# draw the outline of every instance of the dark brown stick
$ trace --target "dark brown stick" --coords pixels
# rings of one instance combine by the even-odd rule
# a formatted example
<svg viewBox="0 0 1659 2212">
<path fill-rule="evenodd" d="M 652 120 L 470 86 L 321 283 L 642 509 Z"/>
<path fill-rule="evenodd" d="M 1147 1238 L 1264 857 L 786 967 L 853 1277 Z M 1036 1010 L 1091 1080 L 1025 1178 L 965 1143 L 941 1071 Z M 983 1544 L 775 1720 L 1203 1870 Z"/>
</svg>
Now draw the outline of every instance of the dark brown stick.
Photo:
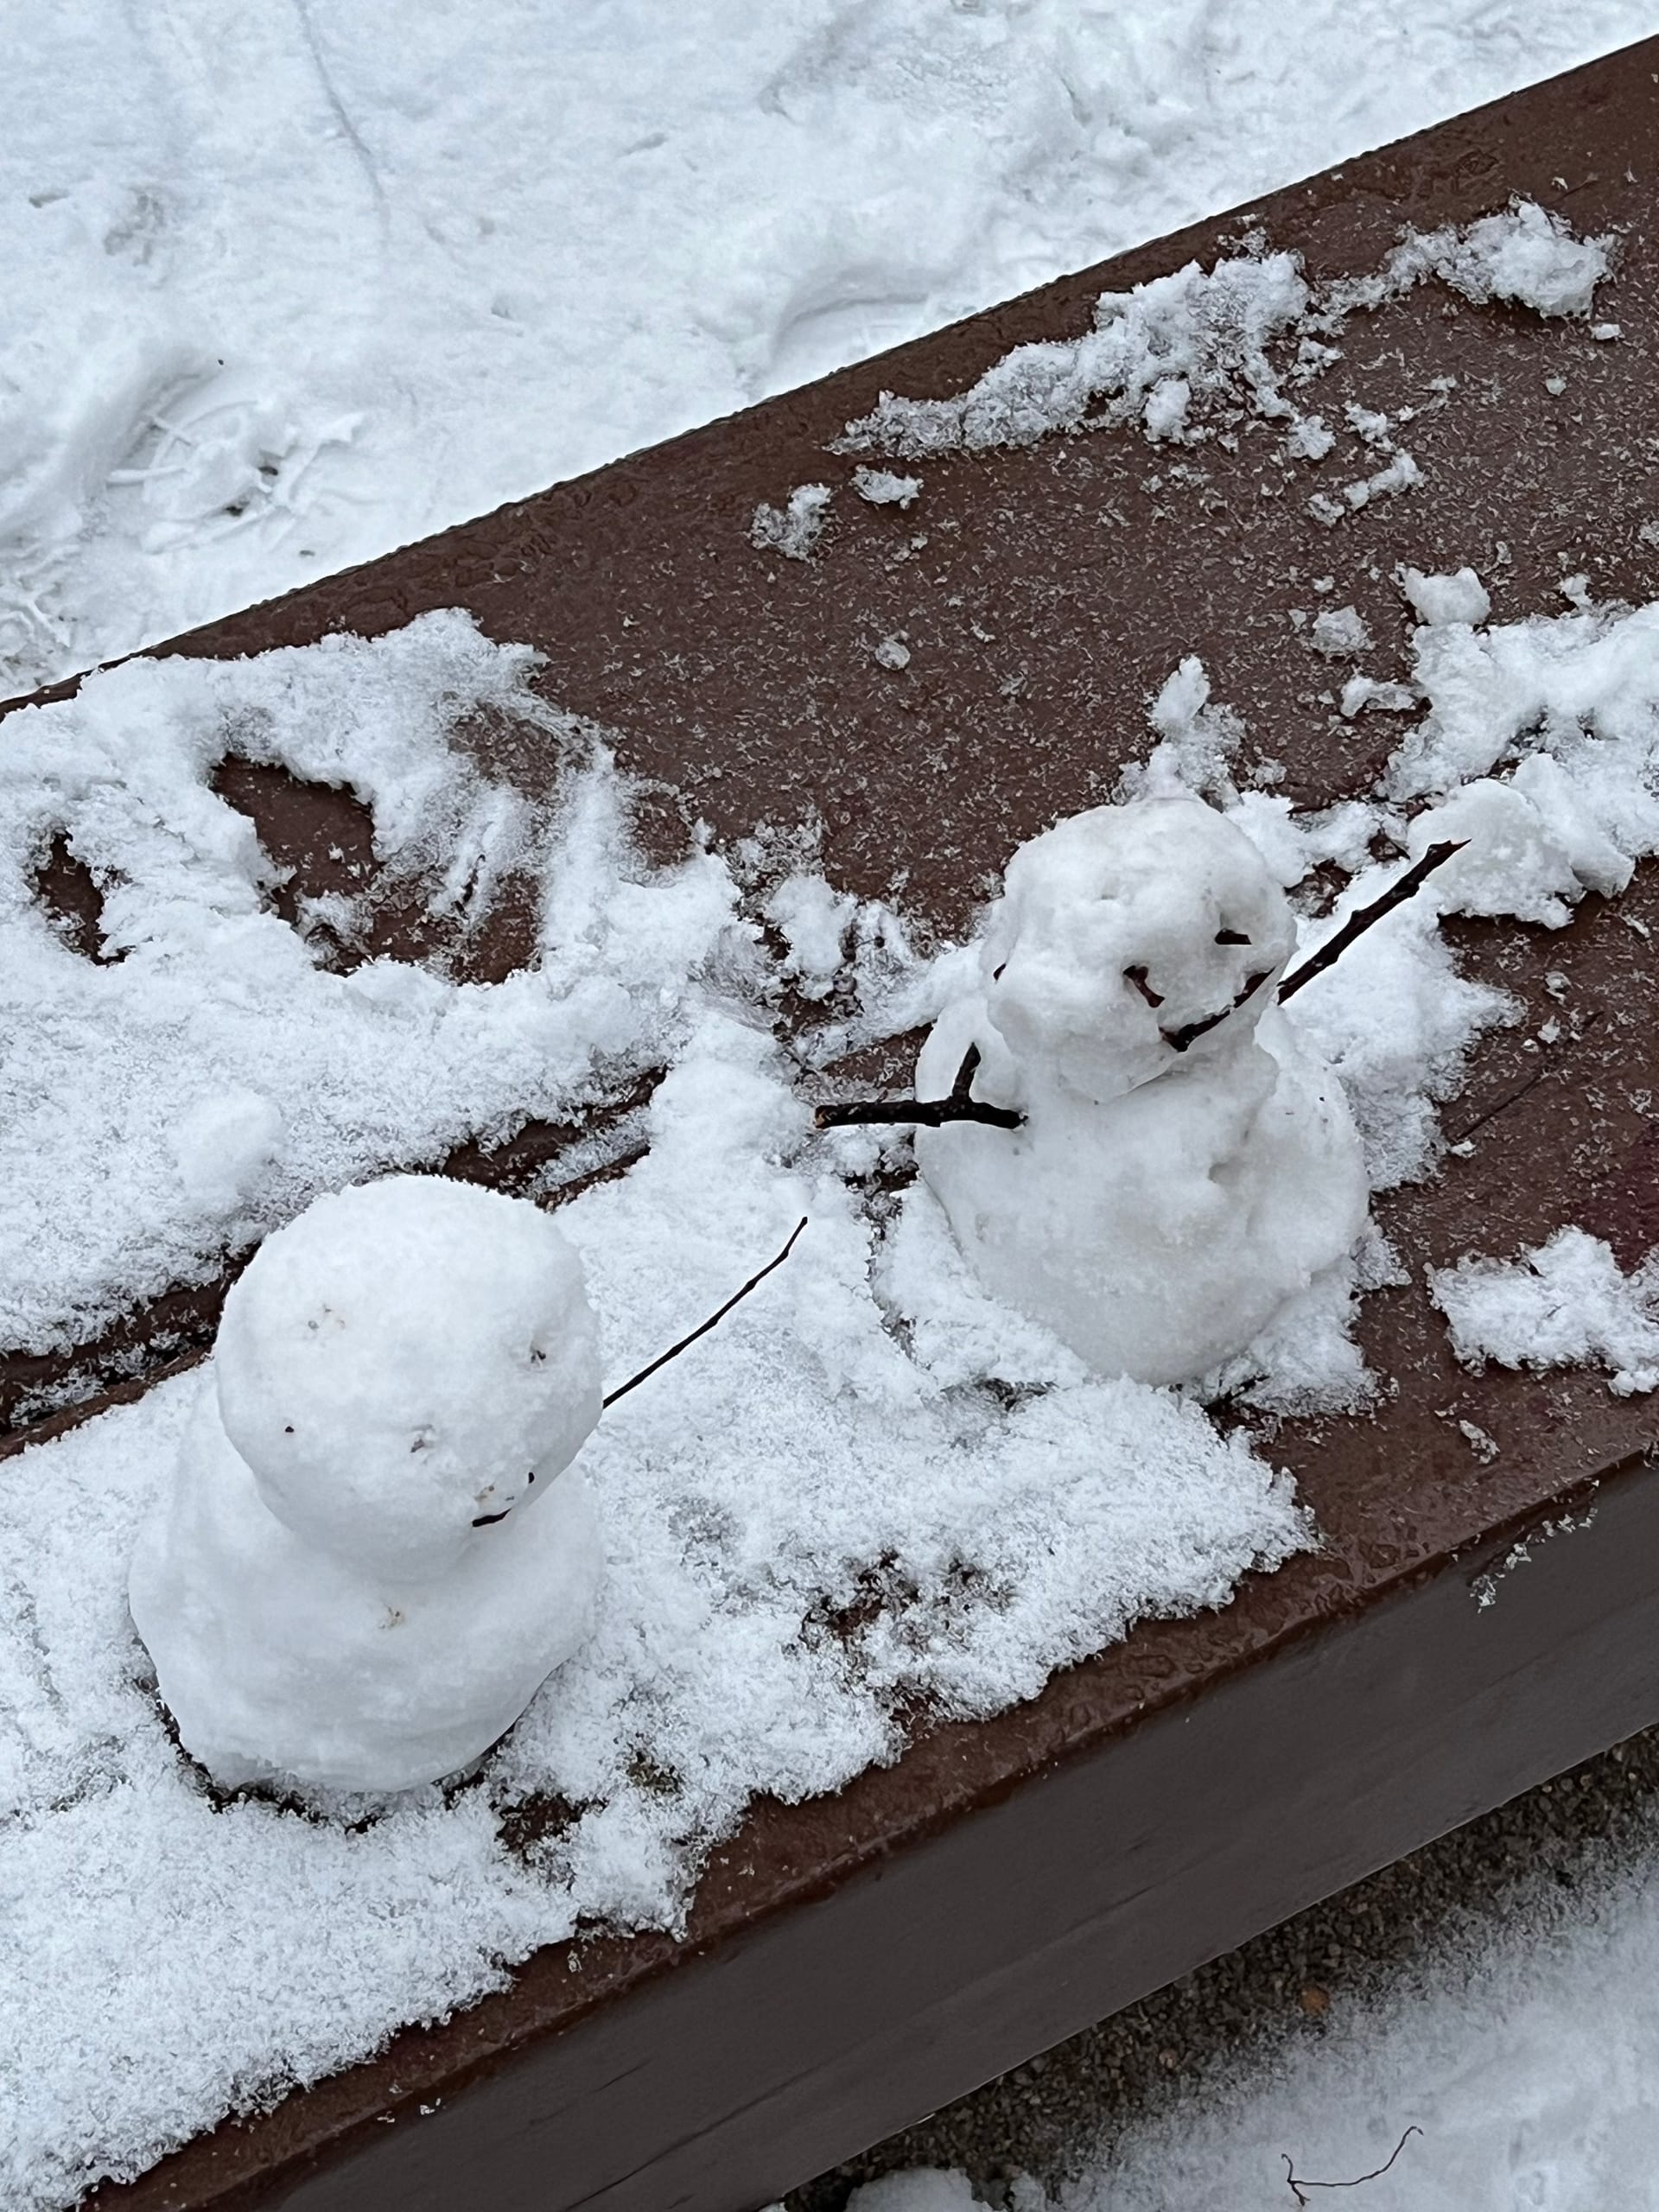
<svg viewBox="0 0 1659 2212">
<path fill-rule="evenodd" d="M 1281 2154 L 1287 2167 L 1287 2181 L 1300 2205 L 1306 2206 L 1307 2200 L 1303 2192 L 1310 2189 L 1334 2190 L 1354 2188 L 1384 2175 L 1392 2167 L 1411 2135 L 1422 2133 L 1421 2128 L 1414 2124 L 1407 2128 L 1385 2164 L 1371 2172 L 1346 2180 L 1338 2181 L 1305 2179 L 1295 2176 L 1290 2154 Z"/>
<path fill-rule="evenodd" d="M 785 1262 L 808 1221 L 804 1216 L 797 1224 L 782 1249 L 698 1326 L 604 1397 L 602 1404 L 607 1409 L 713 1329 L 769 1274 Z"/>
<path fill-rule="evenodd" d="M 982 1058 L 977 1046 L 969 1046 L 950 1094 L 942 1100 L 922 1101 L 913 1097 L 886 1101 L 861 1101 L 819 1107 L 814 1119 L 818 1128 L 887 1123 L 906 1123 L 934 1128 L 953 1122 L 973 1122 L 1009 1130 L 1020 1127 L 1025 1117 L 1014 1110 L 973 1100 L 970 1090 Z"/>
<path fill-rule="evenodd" d="M 1277 996 L 1281 1004 L 1306 984 L 1332 966 L 1359 936 L 1414 895 L 1432 872 L 1463 849 L 1467 840 L 1432 844 L 1419 860 L 1370 906 L 1358 911 L 1310 958 L 1280 982 Z"/>
</svg>

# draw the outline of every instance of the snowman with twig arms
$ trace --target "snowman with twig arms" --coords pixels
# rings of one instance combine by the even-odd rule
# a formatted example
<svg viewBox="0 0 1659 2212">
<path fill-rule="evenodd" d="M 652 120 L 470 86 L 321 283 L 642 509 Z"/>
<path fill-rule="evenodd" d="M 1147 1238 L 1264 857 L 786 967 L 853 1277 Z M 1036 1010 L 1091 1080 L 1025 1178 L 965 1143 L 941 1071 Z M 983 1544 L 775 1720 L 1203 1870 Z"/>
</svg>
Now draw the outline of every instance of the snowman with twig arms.
<svg viewBox="0 0 1659 2212">
<path fill-rule="evenodd" d="M 915 1099 L 821 1109 L 821 1127 L 892 1120 L 915 1123 L 917 1160 L 973 1268 L 994 1295 L 1047 1325 L 1097 1373 L 1166 1384 L 1203 1378 L 1249 1344 L 1285 1305 L 1350 1253 L 1365 1222 L 1369 1193 L 1359 1138 L 1338 1082 L 1293 1027 L 1280 1002 L 1455 849 L 1441 846 L 1287 981 L 1297 928 L 1284 893 L 1244 834 L 1199 798 L 1160 796 L 1070 817 L 1016 850 L 982 931 L 976 982 L 941 1014 L 918 1058 Z"/>
</svg>

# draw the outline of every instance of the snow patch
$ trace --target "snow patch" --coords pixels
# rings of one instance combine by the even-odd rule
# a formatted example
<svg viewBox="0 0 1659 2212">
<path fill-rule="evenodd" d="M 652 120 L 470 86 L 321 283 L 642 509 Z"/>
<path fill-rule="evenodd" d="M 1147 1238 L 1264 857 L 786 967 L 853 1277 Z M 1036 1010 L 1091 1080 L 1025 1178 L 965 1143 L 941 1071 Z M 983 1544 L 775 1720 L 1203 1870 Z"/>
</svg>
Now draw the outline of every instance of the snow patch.
<svg viewBox="0 0 1659 2212">
<path fill-rule="evenodd" d="M 1464 1363 L 1478 1368 L 1489 1359 L 1506 1367 L 1537 1369 L 1595 1364 L 1611 1370 L 1609 1389 L 1624 1396 L 1659 1389 L 1659 1259 L 1651 1257 L 1630 1275 L 1621 1269 L 1608 1243 L 1575 1227 L 1566 1227 L 1512 1262 L 1470 1256 L 1429 1275 L 1431 1295 L 1446 1315 L 1453 1348 Z"/>
</svg>

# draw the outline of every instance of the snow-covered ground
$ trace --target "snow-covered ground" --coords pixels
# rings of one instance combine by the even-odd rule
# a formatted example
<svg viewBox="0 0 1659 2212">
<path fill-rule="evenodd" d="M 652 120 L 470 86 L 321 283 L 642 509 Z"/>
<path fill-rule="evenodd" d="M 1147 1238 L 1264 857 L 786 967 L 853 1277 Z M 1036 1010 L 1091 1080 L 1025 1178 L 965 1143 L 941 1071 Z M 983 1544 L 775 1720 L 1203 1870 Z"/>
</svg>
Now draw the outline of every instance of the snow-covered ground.
<svg viewBox="0 0 1659 2212">
<path fill-rule="evenodd" d="M 1370 2212 L 1649 2212 L 1659 2201 L 1659 1842 L 1649 1815 L 1645 1841 L 1624 1866 L 1603 1861 L 1582 1885 L 1563 1889 L 1548 1874 L 1516 1886 L 1497 1911 L 1446 1935 L 1440 1952 L 1332 2005 L 1321 2034 L 1286 2036 L 1267 2025 L 1243 2060 L 1217 2064 L 1096 2155 L 1089 2173 L 1051 2201 L 1029 2180 L 1014 2185 L 1014 2212 L 1292 2212 L 1287 2157 L 1313 2206 L 1347 2202 Z M 972 2212 L 977 2200 L 961 2175 L 916 2171 L 855 2191 L 849 2212 Z M 1392 2169 L 1344 2197 L 1306 2187 L 1373 2175 L 1398 2150 Z"/>
<path fill-rule="evenodd" d="M 0 168 L 0 694 L 21 690 L 359 560 L 721 414 L 1659 28 L 1656 0 L 1433 0 L 1410 10 L 1381 0 L 1143 0 L 1128 8 L 1061 0 L 365 0 L 340 10 L 303 0 L 80 0 L 13 12 L 7 35 L 8 112 Z"/>
</svg>

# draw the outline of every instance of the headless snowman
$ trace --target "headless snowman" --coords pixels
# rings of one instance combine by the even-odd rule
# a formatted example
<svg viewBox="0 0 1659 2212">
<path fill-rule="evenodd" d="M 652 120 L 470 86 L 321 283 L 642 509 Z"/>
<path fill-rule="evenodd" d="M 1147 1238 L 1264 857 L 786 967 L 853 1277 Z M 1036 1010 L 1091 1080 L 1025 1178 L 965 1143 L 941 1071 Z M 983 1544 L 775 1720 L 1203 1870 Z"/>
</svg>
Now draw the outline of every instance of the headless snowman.
<svg viewBox="0 0 1659 2212">
<path fill-rule="evenodd" d="M 1071 818 L 1018 849 L 987 922 L 976 988 L 944 1010 L 921 1052 L 916 1090 L 923 1099 L 947 1096 L 971 1047 L 980 1053 L 972 1096 L 1024 1116 L 1012 1131 L 961 1120 L 916 1133 L 917 1158 L 969 1260 L 990 1291 L 1049 1326 L 1096 1371 L 1162 1384 L 1200 1377 L 1248 1344 L 1286 1302 L 1350 1250 L 1363 1224 L 1368 1196 L 1359 1141 L 1336 1080 L 1300 1040 L 1274 994 L 1296 934 L 1285 896 L 1244 835 L 1199 800 L 1171 797 L 1101 808 Z"/>
<path fill-rule="evenodd" d="M 601 1566 L 594 1508 L 573 1460 L 601 1412 L 598 1332 L 574 1250 L 535 1206 L 436 1177 L 397 1176 L 326 1197 L 265 1242 L 227 1298 L 210 1369 L 168 1496 L 143 1531 L 130 1574 L 130 1608 L 186 1748 L 227 1786 L 270 1779 L 354 1790 L 397 1790 L 464 1769 L 489 1748 L 588 1631 Z"/>
</svg>

